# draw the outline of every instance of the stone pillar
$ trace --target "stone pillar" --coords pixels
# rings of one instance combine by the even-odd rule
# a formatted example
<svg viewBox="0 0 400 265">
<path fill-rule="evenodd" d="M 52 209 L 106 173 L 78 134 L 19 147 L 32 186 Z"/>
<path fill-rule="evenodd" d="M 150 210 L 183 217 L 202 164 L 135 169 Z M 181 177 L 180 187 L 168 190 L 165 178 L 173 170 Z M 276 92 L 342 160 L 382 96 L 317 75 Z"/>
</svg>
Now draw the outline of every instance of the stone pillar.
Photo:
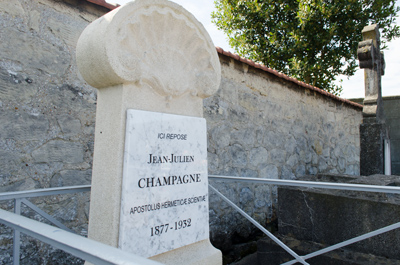
<svg viewBox="0 0 400 265">
<path fill-rule="evenodd" d="M 126 122 L 128 109 L 174 114 L 196 117 L 203 117 L 203 99 L 215 93 L 219 87 L 220 79 L 220 65 L 216 49 L 204 27 L 188 12 L 177 4 L 164 0 L 136 0 L 114 10 L 93 22 L 84 30 L 77 44 L 77 62 L 79 70 L 85 80 L 92 86 L 98 88 L 92 184 L 89 223 L 89 238 L 114 246 L 119 248 L 119 235 Z M 161 254 L 150 258 L 166 264 L 222 264 L 221 252 L 213 247 L 207 239 Z M 137 244 L 141 244 L 145 238 L 137 238 Z"/>
<path fill-rule="evenodd" d="M 380 51 L 380 35 L 378 25 L 365 26 L 362 32 L 363 36 L 363 41 L 359 43 L 357 53 L 360 64 L 360 68 L 364 68 L 365 90 L 365 96 L 363 104 L 363 122 L 360 126 L 360 171 L 361 175 L 385 174 L 385 145 L 389 140 L 388 130 L 385 123 L 385 119 L 384 115 L 381 88 L 381 76 L 384 75 L 385 64 L 383 52 Z"/>
</svg>

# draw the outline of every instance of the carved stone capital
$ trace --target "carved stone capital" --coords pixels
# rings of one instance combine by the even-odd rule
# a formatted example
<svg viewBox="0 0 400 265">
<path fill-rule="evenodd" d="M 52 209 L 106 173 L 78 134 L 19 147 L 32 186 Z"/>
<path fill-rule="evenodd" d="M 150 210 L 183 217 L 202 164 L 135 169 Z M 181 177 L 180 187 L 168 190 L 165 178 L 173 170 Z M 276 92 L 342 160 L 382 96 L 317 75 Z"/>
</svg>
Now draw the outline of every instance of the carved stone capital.
<svg viewBox="0 0 400 265">
<path fill-rule="evenodd" d="M 220 63 L 215 47 L 203 26 L 188 12 L 180 6 L 172 2 L 164 0 L 136 0 L 114 10 L 89 25 L 82 34 L 77 44 L 77 64 L 84 79 L 91 85 L 97 88 L 111 87 L 123 83 L 135 83 L 139 86 L 145 84 L 162 96 L 171 97 L 176 97 L 189 93 L 194 96 L 205 98 L 215 93 L 219 87 L 220 79 Z"/>
<path fill-rule="evenodd" d="M 367 40 L 359 42 L 358 47 L 357 54 L 359 61 L 360 68 L 367 68 L 372 69 L 373 67 L 374 60 L 375 54 L 375 49 L 372 38 Z"/>
</svg>

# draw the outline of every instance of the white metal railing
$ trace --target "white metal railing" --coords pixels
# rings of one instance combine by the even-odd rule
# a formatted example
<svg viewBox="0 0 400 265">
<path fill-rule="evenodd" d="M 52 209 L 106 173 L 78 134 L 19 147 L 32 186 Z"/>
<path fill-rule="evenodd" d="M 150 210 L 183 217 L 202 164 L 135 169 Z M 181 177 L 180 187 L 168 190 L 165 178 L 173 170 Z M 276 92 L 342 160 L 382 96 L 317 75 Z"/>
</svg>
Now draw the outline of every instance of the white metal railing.
<svg viewBox="0 0 400 265">
<path fill-rule="evenodd" d="M 14 213 L 9 212 L 4 210 L 0 210 L 0 222 L 14 229 L 13 256 L 14 265 L 19 265 L 20 232 L 29 235 L 75 256 L 96 264 L 132 264 L 155 265 L 160 263 L 156 262 L 125 252 L 121 250 L 75 234 L 65 226 L 33 204 L 26 198 L 90 191 L 90 185 L 78 186 L 53 188 L 38 190 L 0 193 L 0 200 L 14 200 Z M 241 177 L 208 175 L 210 180 L 223 181 L 249 182 L 262 184 L 316 188 L 346 190 L 370 192 L 379 192 L 396 194 L 400 194 L 400 187 L 353 184 L 322 182 L 272 179 L 249 178 Z M 211 185 L 209 185 L 214 192 L 284 249 L 296 259 L 285 263 L 285 265 L 292 264 L 299 262 L 303 264 L 308 264 L 305 260 L 380 234 L 399 228 L 400 228 L 400 222 L 365 234 L 357 237 L 303 256 L 297 254 L 271 233 L 227 198 Z M 61 229 L 21 216 L 21 203 L 32 209 L 54 224 L 61 228 Z"/>
<path fill-rule="evenodd" d="M 64 194 L 90 191 L 91 187 L 90 185 L 84 185 L 80 186 L 73 186 L 52 188 L 33 190 L 10 192 L 4 193 L 0 193 L 0 201 L 7 200 L 14 200 L 14 214 L 21 215 L 21 209 L 22 203 L 28 207 L 33 210 L 53 224 L 69 232 L 73 233 L 74 232 L 54 218 L 29 201 L 28 198 L 32 198 L 36 197 L 57 195 Z M 14 228 L 13 235 L 13 265 L 19 265 L 20 253 L 20 230 Z"/>
<path fill-rule="evenodd" d="M 46 196 L 57 195 L 72 193 L 82 192 L 86 192 L 91 190 L 91 185 L 81 185 L 79 186 L 70 186 L 62 187 L 50 188 L 33 190 L 19 191 L 12 192 L 0 193 L 0 200 L 7 200 L 14 199 L 29 198 Z"/>
<path fill-rule="evenodd" d="M 359 184 L 336 183 L 326 182 L 305 181 L 291 180 L 274 179 L 252 178 L 243 177 L 225 176 L 209 175 L 209 179 L 214 180 L 230 181 L 241 182 L 249 182 L 254 183 L 274 185 L 283 186 L 292 186 L 312 188 L 334 189 L 341 190 L 359 191 L 370 192 L 378 192 L 387 193 L 400 194 L 400 187 L 390 186 L 369 185 Z"/>
<path fill-rule="evenodd" d="M 0 193 L 0 200 L 14 200 L 14 213 L 0 209 L 0 223 L 8 226 L 14 229 L 13 238 L 13 264 L 18 265 L 20 254 L 20 233 L 23 233 L 71 254 L 94 264 L 107 265 L 115 264 L 138 265 L 160 265 L 161 263 L 146 259 L 121 250 L 78 235 L 32 203 L 27 198 L 82 192 L 90 191 L 91 185 L 85 185 L 81 186 L 76 186 L 14 192 Z M 49 225 L 21 216 L 21 205 L 23 204 L 30 208 L 52 223 L 58 226 L 59 228 Z"/>
<path fill-rule="evenodd" d="M 249 178 L 241 177 L 225 176 L 209 175 L 209 179 L 220 181 L 249 182 L 263 184 L 287 186 L 292 186 L 312 188 L 334 189 L 341 190 L 361 191 L 366 192 L 380 192 L 385 193 L 400 194 L 400 187 L 371 185 L 355 184 L 337 183 L 323 182 L 303 181 L 291 180 L 271 179 Z M 286 245 L 247 214 L 231 201 L 223 195 L 211 185 L 209 185 L 212 190 L 226 202 L 230 205 L 274 241 L 295 258 L 294 260 L 281 264 L 284 265 L 294 264 L 298 262 L 304 264 L 308 264 L 305 260 L 340 248 L 372 237 L 395 229 L 400 228 L 400 222 L 394 224 L 362 235 L 342 242 L 301 257 Z"/>
<path fill-rule="evenodd" d="M 97 265 L 125 264 L 128 265 L 160 265 L 161 263 L 146 259 L 107 245 L 101 243 L 49 225 L 0 209 L 0 222 L 27 235 L 31 236 L 82 259 L 83 259 Z"/>
</svg>

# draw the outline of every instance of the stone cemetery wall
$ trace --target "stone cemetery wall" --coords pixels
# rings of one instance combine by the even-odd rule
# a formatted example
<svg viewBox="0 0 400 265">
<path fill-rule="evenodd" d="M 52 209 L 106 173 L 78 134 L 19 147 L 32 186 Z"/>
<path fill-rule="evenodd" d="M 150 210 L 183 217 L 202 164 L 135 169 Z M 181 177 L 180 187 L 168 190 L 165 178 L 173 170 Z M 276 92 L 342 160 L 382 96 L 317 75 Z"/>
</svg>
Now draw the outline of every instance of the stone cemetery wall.
<svg viewBox="0 0 400 265">
<path fill-rule="evenodd" d="M 108 9 L 82 1 L 70 1 L 66 2 L 49 0 L 24 1 L 20 0 L 0 1 L 0 159 L 0 192 L 36 189 L 63 186 L 90 184 L 91 176 L 96 100 L 96 90 L 84 83 L 82 78 L 78 75 L 75 60 L 75 46 L 81 32 L 89 23 L 105 13 Z M 69 227 L 84 236 L 87 232 L 87 226 L 89 202 L 89 193 L 71 196 L 55 196 L 35 201 L 37 205 Z M 23 237 L 23 254 L 30 264 L 45 264 L 47 260 L 40 260 L 35 242 Z M 3 245 L 0 251 L 0 264 L 10 264 L 10 250 Z M 12 244 L 10 230 L 6 233 L 2 229 L 0 242 L 9 246 Z M 57 256 L 58 250 L 47 250 L 51 257 Z M 11 202 L 1 206 L 12 210 Z M 26 214 L 32 216 L 33 212 L 28 212 L 23 208 Z"/>
<path fill-rule="evenodd" d="M 96 103 L 96 90 L 84 83 L 77 73 L 75 59 L 75 48 L 78 37 L 87 24 L 103 13 L 92 6 L 82 4 L 75 6 L 49 0 L 31 1 L 17 1 L 0 1 L 1 40 L 0 45 L 0 117 L 2 126 L 0 126 L 0 157 L 2 167 L 0 171 L 2 178 L 1 191 L 18 190 L 90 183 L 94 120 Z"/>
<path fill-rule="evenodd" d="M 222 79 L 220 89 L 215 96 L 205 99 L 204 108 L 204 115 L 208 123 L 208 150 L 209 174 L 278 179 L 294 179 L 308 174 L 327 173 L 337 173 L 355 175 L 359 174 L 359 154 L 360 150 L 359 137 L 359 126 L 362 121 L 361 106 L 345 100 L 324 95 L 319 91 L 314 91 L 298 81 L 286 80 L 270 69 L 257 69 L 253 63 L 228 53 L 219 51 L 222 70 Z M 257 220 L 264 224 L 274 221 L 274 213 L 277 197 L 276 187 L 239 184 L 235 183 L 224 185 L 212 181 L 211 184 L 217 186 L 220 191 Z M 212 237 L 218 241 L 218 246 L 229 248 L 231 243 L 246 237 L 253 232 L 253 226 L 210 191 L 210 213 Z"/>
</svg>

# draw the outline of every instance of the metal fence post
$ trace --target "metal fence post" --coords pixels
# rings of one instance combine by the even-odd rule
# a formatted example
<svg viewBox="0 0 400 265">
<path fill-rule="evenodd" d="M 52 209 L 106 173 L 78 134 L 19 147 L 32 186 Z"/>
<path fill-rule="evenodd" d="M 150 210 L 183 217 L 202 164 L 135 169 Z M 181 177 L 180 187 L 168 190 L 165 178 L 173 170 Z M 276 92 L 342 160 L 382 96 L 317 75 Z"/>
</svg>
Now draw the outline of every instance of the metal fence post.
<svg viewBox="0 0 400 265">
<path fill-rule="evenodd" d="M 19 265 L 20 261 L 20 231 L 16 229 L 14 229 L 13 236 L 13 265 Z M 14 213 L 20 215 L 21 213 L 21 199 L 14 199 Z"/>
</svg>

